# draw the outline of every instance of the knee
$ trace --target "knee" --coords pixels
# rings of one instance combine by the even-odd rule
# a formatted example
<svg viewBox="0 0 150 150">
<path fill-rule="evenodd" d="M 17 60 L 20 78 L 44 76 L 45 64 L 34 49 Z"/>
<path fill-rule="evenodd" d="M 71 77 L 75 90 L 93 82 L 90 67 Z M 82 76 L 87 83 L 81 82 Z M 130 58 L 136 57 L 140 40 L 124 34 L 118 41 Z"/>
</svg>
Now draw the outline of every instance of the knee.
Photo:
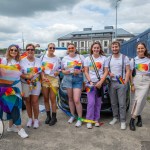
<svg viewBox="0 0 150 150">
<path fill-rule="evenodd" d="M 74 101 L 75 105 L 79 105 L 80 104 L 80 100 L 76 100 Z"/>
</svg>

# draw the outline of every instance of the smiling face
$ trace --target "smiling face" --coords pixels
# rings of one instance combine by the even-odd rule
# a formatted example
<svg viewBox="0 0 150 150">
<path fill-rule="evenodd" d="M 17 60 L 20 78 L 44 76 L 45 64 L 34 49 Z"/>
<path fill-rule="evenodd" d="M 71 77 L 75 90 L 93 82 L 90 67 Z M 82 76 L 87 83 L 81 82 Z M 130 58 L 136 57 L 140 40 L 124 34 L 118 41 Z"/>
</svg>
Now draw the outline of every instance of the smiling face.
<svg viewBox="0 0 150 150">
<path fill-rule="evenodd" d="M 99 44 L 94 44 L 92 48 L 92 51 L 94 55 L 99 55 L 100 53 L 101 48 L 100 48 Z"/>
<path fill-rule="evenodd" d="M 34 58 L 35 50 L 34 46 L 30 45 L 26 47 L 26 50 L 28 54 L 28 57 L 32 58 L 33 56 Z"/>
<path fill-rule="evenodd" d="M 49 55 L 53 55 L 55 51 L 55 44 L 52 43 L 48 45 L 48 53 Z"/>
<path fill-rule="evenodd" d="M 15 46 L 11 46 L 13 47 L 10 47 L 9 51 L 9 55 L 13 58 L 15 59 L 18 54 L 18 50 Z"/>
<path fill-rule="evenodd" d="M 138 44 L 137 49 L 137 55 L 140 57 L 144 57 L 145 55 L 146 49 L 144 45 L 142 44 Z"/>
<path fill-rule="evenodd" d="M 111 45 L 111 49 L 113 54 L 119 54 L 120 51 L 120 47 L 118 43 L 115 43 Z"/>
<path fill-rule="evenodd" d="M 75 46 L 73 44 L 69 44 L 67 48 L 68 49 L 68 53 L 71 54 L 75 54 L 76 50 Z"/>
</svg>

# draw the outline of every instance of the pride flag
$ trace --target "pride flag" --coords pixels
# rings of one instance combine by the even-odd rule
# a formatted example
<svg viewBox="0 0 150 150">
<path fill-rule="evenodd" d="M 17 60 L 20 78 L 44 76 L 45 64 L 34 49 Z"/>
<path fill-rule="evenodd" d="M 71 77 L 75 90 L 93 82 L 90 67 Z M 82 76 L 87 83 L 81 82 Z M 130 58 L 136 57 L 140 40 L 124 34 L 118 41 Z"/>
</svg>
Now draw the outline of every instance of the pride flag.
<svg viewBox="0 0 150 150">
<path fill-rule="evenodd" d="M 120 76 L 116 76 L 116 78 L 120 85 L 121 84 L 125 84 L 123 78 Z"/>
<path fill-rule="evenodd" d="M 142 71 L 148 71 L 149 69 L 149 68 L 148 64 L 136 64 L 135 67 L 137 70 Z"/>
</svg>

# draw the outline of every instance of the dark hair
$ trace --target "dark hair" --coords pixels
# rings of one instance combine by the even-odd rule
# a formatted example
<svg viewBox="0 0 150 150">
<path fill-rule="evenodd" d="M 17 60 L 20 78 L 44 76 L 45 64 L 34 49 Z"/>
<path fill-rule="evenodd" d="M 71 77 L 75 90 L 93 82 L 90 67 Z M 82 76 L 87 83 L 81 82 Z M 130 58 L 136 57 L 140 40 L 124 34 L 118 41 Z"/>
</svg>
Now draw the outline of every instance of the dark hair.
<svg viewBox="0 0 150 150">
<path fill-rule="evenodd" d="M 120 45 L 121 46 L 119 41 L 113 41 L 111 44 L 111 46 L 117 44 L 119 47 L 120 49 Z"/>
<path fill-rule="evenodd" d="M 94 45 L 97 44 L 99 45 L 100 49 L 99 55 L 100 54 L 101 55 L 105 55 L 103 50 L 102 49 L 101 43 L 97 41 L 95 42 L 91 45 L 90 52 L 91 56 L 93 54 L 93 50 L 92 50 Z"/>
<path fill-rule="evenodd" d="M 68 43 L 67 48 L 68 49 L 68 46 L 73 45 L 75 48 L 76 49 L 76 47 L 74 43 Z M 80 52 L 76 50 L 75 55 L 76 54 L 80 54 Z M 67 49 L 67 54 L 69 54 L 69 53 Z"/>
<path fill-rule="evenodd" d="M 35 49 L 35 45 L 31 43 L 30 43 L 26 45 L 26 49 L 30 46 L 34 47 L 32 48 Z"/>
<path fill-rule="evenodd" d="M 49 43 L 48 46 L 49 48 L 49 45 L 54 45 L 55 47 L 55 44 L 53 43 Z"/>
<path fill-rule="evenodd" d="M 145 49 L 144 57 L 145 56 L 149 58 L 150 58 L 150 53 L 149 55 L 148 50 L 145 43 L 143 42 L 138 42 L 136 46 L 137 49 L 138 45 L 143 45 Z"/>
</svg>

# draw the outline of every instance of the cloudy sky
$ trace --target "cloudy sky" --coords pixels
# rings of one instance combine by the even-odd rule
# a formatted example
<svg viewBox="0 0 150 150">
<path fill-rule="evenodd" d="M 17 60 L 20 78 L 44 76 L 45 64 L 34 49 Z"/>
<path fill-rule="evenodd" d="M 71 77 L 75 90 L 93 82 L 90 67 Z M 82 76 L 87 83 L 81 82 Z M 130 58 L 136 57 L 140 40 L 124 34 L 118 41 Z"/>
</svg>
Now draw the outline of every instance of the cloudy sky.
<svg viewBox="0 0 150 150">
<path fill-rule="evenodd" d="M 42 48 L 47 48 L 46 47 L 49 42 L 53 42 L 57 43 L 57 38 L 67 34 L 74 31 L 81 31 L 85 27 L 93 27 L 93 30 L 97 30 L 102 29 L 106 26 L 111 25 L 115 26 L 115 9 L 114 5 L 116 0 L 0 0 L 0 48 L 8 47 L 12 43 L 20 45 L 22 48 L 22 34 L 26 45 L 28 43 L 39 43 Z M 150 5 L 150 0 L 121 0 L 118 7 L 118 27 L 122 28 L 132 33 L 140 33 L 144 31 L 150 27 L 150 17 L 149 13 Z"/>
</svg>

